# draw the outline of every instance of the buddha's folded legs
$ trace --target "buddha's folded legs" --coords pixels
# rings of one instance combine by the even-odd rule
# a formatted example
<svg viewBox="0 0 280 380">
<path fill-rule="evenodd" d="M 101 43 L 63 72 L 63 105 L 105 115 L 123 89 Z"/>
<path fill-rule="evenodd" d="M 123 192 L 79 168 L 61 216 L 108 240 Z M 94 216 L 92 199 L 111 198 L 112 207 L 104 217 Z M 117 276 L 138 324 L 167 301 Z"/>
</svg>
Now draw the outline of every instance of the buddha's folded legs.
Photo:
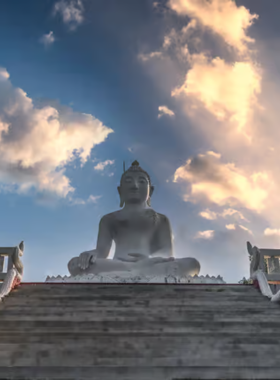
<svg viewBox="0 0 280 380">
<path fill-rule="evenodd" d="M 131 266 L 131 264 L 119 260 L 103 259 L 96 259 L 95 263 L 90 263 L 89 267 L 85 269 L 86 270 L 82 269 L 78 266 L 79 258 L 80 257 L 74 257 L 69 261 L 68 265 L 68 269 L 71 275 L 73 276 L 85 274 L 96 274 L 105 272 L 122 271 L 129 271 Z"/>
<path fill-rule="evenodd" d="M 194 258 L 184 258 L 180 259 L 176 259 L 173 261 L 165 262 L 156 264 L 149 267 L 145 268 L 145 272 L 142 274 L 150 275 L 165 276 L 172 275 L 180 277 L 187 276 L 191 276 L 198 275 L 200 271 L 200 265 L 198 261 Z"/>
<path fill-rule="evenodd" d="M 98 259 L 93 263 L 91 263 L 87 269 L 81 269 L 78 265 L 79 261 L 79 257 L 75 257 L 68 262 L 68 269 L 71 275 L 73 276 L 85 274 L 96 274 L 110 272 L 125 272 L 132 271 L 144 276 L 147 275 L 155 275 L 162 276 L 175 275 L 181 277 L 198 275 L 200 271 L 200 263 L 194 258 L 185 258 L 154 264 L 151 259 L 151 265 L 147 261 L 145 266 L 138 265 L 134 263 L 131 263 L 118 260 L 104 259 Z"/>
</svg>

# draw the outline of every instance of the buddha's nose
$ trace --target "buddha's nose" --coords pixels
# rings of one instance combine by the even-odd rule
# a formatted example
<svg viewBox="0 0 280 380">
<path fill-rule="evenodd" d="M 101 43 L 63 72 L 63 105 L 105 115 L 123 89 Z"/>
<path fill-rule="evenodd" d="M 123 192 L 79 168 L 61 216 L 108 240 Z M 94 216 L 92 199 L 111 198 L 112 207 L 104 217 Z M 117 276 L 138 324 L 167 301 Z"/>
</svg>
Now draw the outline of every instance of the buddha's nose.
<svg viewBox="0 0 280 380">
<path fill-rule="evenodd" d="M 138 190 L 139 188 L 138 182 L 136 181 L 135 180 L 132 184 L 132 189 L 134 190 Z"/>
</svg>

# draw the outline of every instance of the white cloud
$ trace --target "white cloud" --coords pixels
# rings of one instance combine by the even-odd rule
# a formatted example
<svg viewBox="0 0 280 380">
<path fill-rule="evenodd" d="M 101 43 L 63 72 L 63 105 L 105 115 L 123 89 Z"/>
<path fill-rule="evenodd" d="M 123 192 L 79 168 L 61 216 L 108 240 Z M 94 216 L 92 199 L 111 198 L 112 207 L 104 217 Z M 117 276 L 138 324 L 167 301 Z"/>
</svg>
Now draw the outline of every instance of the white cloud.
<svg viewBox="0 0 280 380">
<path fill-rule="evenodd" d="M 267 236 L 274 236 L 272 235 L 280 236 L 280 229 L 276 229 L 266 228 L 264 231 L 264 235 Z"/>
<path fill-rule="evenodd" d="M 214 236 L 215 231 L 213 230 L 208 230 L 204 231 L 200 231 L 196 234 L 195 239 L 212 239 Z"/>
<path fill-rule="evenodd" d="M 84 14 L 83 16 L 84 8 L 83 4 L 81 0 L 59 0 L 54 6 L 54 16 L 58 13 L 62 16 L 63 22 L 68 25 L 71 30 L 75 30 L 84 20 Z"/>
<path fill-rule="evenodd" d="M 6 69 L 2 67 L 0 67 L 0 80 L 5 81 L 8 79 L 9 79 L 10 76 Z"/>
<path fill-rule="evenodd" d="M 244 230 L 248 232 L 249 234 L 253 234 L 251 230 L 244 226 L 239 224 L 239 227 Z"/>
<path fill-rule="evenodd" d="M 41 37 L 40 42 L 44 44 L 46 47 L 52 45 L 50 44 L 54 43 L 55 39 L 53 31 L 51 31 L 47 34 L 45 34 Z"/>
<path fill-rule="evenodd" d="M 19 192 L 27 192 L 33 189 L 40 192 L 48 191 L 63 197 L 74 191 L 69 179 L 65 174 L 65 166 L 79 157 L 82 165 L 87 161 L 94 146 L 103 142 L 112 131 L 91 115 L 78 113 L 69 108 L 46 105 L 40 108 L 34 106 L 32 99 L 20 88 L 14 88 L 11 83 L 7 71 L 2 68 L 0 73 L 0 183 L 7 185 L 12 185 L 17 188 Z"/>
<path fill-rule="evenodd" d="M 246 219 L 240 211 L 230 208 L 223 210 L 223 213 L 222 211 L 221 216 L 225 218 L 225 217 L 235 215 L 239 218 L 247 222 L 249 222 L 248 219 Z"/>
<path fill-rule="evenodd" d="M 245 218 L 241 212 L 237 210 L 230 208 L 225 209 L 221 212 L 219 212 L 211 211 L 209 208 L 205 210 L 200 212 L 199 215 L 200 216 L 206 219 L 211 220 L 215 220 L 219 217 L 226 218 L 230 217 L 234 219 L 237 222 L 239 219 L 249 222 L 249 220 Z"/>
<path fill-rule="evenodd" d="M 234 224 L 229 224 L 225 226 L 227 227 L 226 228 L 229 230 L 235 230 L 236 228 Z"/>
<path fill-rule="evenodd" d="M 213 211 L 211 211 L 208 209 L 206 209 L 206 210 L 199 213 L 200 216 L 204 218 L 209 220 L 213 220 L 217 219 L 217 213 Z"/>
<path fill-rule="evenodd" d="M 90 195 L 88 199 L 88 203 L 95 203 L 103 196 L 98 196 Z"/>
<path fill-rule="evenodd" d="M 102 171 L 104 170 L 106 166 L 114 164 L 115 161 L 113 160 L 105 160 L 107 161 L 99 162 L 96 166 L 95 164 L 94 169 L 98 171 Z"/>
<path fill-rule="evenodd" d="M 156 51 L 154 52 L 148 53 L 146 54 L 142 53 L 138 55 L 138 57 L 141 61 L 145 62 L 151 59 L 152 58 L 161 58 L 162 56 L 162 52 Z"/>
<path fill-rule="evenodd" d="M 166 106 L 162 105 L 164 106 L 160 106 L 158 107 L 159 115 L 158 113 L 158 118 L 160 118 L 164 115 L 166 115 L 171 116 L 171 117 L 175 115 L 175 113 Z"/>
<path fill-rule="evenodd" d="M 70 195 L 69 200 L 70 204 L 74 206 L 75 205 L 85 205 L 91 203 L 97 203 L 97 201 L 103 196 L 98 196 L 90 195 L 87 200 L 84 200 L 80 198 L 72 198 Z"/>
</svg>

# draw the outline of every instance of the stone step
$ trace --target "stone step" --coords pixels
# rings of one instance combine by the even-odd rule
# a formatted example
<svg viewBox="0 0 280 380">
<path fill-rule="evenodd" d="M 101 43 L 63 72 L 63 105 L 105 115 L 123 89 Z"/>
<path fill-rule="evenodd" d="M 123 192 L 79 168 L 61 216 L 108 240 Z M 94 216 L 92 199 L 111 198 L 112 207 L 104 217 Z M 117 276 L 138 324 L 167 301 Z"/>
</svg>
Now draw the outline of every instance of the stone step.
<svg viewBox="0 0 280 380">
<path fill-rule="evenodd" d="M 136 339 L 138 345 L 140 340 L 147 343 L 147 338 L 153 340 L 160 338 L 160 343 L 164 340 L 169 342 L 169 344 L 180 344 L 183 342 L 188 345 L 197 344 L 215 345 L 243 344 L 245 340 L 247 344 L 252 344 L 275 345 L 279 344 L 280 332 L 270 333 L 261 331 L 258 335 L 249 333 L 245 331 L 227 332 L 187 332 L 174 329 L 169 331 L 163 331 L 161 335 L 154 331 L 112 331 L 104 331 L 100 330 L 95 332 L 69 332 L 55 331 L 49 332 L 45 330 L 35 331 L 31 334 L 27 332 L 9 330 L 1 332 L 1 344 L 36 344 L 40 343 L 47 344 L 61 344 L 62 341 L 65 345 L 76 343 L 82 345 L 88 346 L 94 343 L 98 339 L 99 344 L 98 347 L 105 346 L 113 340 L 118 346 L 119 350 L 123 344 L 127 345 L 131 342 L 131 338 Z M 120 355 L 123 352 L 119 351 Z"/>
<path fill-rule="evenodd" d="M 218 302 L 214 302 L 208 306 L 200 305 L 195 308 L 190 305 L 173 305 L 166 309 L 163 305 L 158 305 L 153 307 L 137 305 L 132 308 L 123 305 L 111 306 L 110 303 L 101 307 L 90 302 L 88 303 L 75 303 L 79 308 L 74 308 L 72 303 L 61 303 L 57 305 L 46 303 L 37 302 L 25 304 L 18 304 L 15 302 L 11 302 L 7 299 L 0 304 L 0 315 L 6 314 L 4 312 L 9 312 L 13 313 L 17 312 L 36 313 L 49 313 L 62 310 L 66 313 L 73 312 L 89 312 L 98 315 L 108 315 L 112 313 L 115 313 L 119 315 L 130 315 L 134 316 L 143 315 L 153 315 L 157 316 L 174 314 L 185 315 L 197 315 L 204 314 L 206 310 L 210 314 L 216 314 L 218 309 L 225 314 L 231 314 L 234 310 L 236 315 L 243 313 L 252 313 L 253 311 L 258 314 L 279 314 L 279 305 L 268 300 L 263 304 L 256 303 L 244 304 L 238 307 L 237 308 L 234 302 L 231 307 L 225 308 L 220 307 Z"/>
<path fill-rule="evenodd" d="M 109 306 L 114 307 L 119 306 L 136 307 L 140 306 L 147 307 L 164 307 L 185 306 L 200 307 L 201 309 L 205 309 L 213 304 L 213 303 L 220 307 L 229 307 L 235 305 L 238 307 L 252 305 L 256 305 L 257 308 L 270 306 L 269 307 L 275 307 L 273 303 L 270 303 L 269 299 L 264 297 L 252 299 L 253 298 L 244 299 L 237 297 L 231 297 L 220 299 L 218 297 L 213 299 L 207 298 L 203 300 L 196 298 L 193 299 L 185 297 L 181 299 L 176 299 L 172 298 L 168 299 L 152 299 L 142 300 L 135 298 L 128 300 L 119 299 L 105 300 L 94 300 L 89 297 L 54 297 L 26 298 L 23 297 L 6 299 L 2 305 L 26 305 L 31 306 L 35 305 L 42 306 L 57 306 L 61 305 L 70 306 L 74 304 L 77 306 L 84 306 L 91 305 L 95 307 L 100 307 Z"/>
<path fill-rule="evenodd" d="M 49 309 L 49 311 L 35 309 L 35 310 L 18 309 L 16 310 L 2 310 L 0 314 L 2 321 L 20 321 L 38 320 L 42 321 L 46 320 L 61 321 L 91 321 L 96 322 L 101 321 L 105 321 L 113 323 L 116 321 L 138 322 L 140 321 L 154 323 L 162 322 L 189 323 L 195 322 L 204 323 L 208 323 L 213 321 L 220 322 L 244 322 L 244 318 L 247 316 L 251 323 L 265 322 L 266 323 L 276 322 L 279 315 L 275 310 L 271 313 L 264 309 L 260 312 L 252 314 L 246 310 L 241 309 L 236 313 L 232 310 L 222 309 L 219 313 L 212 311 L 199 312 L 195 311 L 182 311 L 175 310 L 168 313 L 160 313 L 160 309 L 157 313 L 148 311 L 146 313 L 142 312 L 138 314 L 134 313 L 130 314 L 128 310 L 94 310 L 66 310 L 63 308 Z"/>
<path fill-rule="evenodd" d="M 0 366 L 57 366 L 61 365 L 73 367 L 80 366 L 122 366 L 129 367 L 140 366 L 149 367 L 165 366 L 169 367 L 186 366 L 192 366 L 207 367 L 211 366 L 230 367 L 262 366 L 273 367 L 279 367 L 280 353 L 278 344 L 250 344 L 244 343 L 226 344 L 218 342 L 196 342 L 189 346 L 188 341 L 157 337 L 145 338 L 133 337 L 133 341 L 128 336 L 127 340 L 107 339 L 103 341 L 99 338 L 87 344 L 80 342 L 53 344 L 40 343 L 26 344 L 0 344 Z"/>
<path fill-rule="evenodd" d="M 63 333 L 74 332 L 78 334 L 87 332 L 92 334 L 105 332 L 113 334 L 128 333 L 143 333 L 147 334 L 151 333 L 161 335 L 162 333 L 177 334 L 181 332 L 185 335 L 189 333 L 196 334 L 207 333 L 227 333 L 256 334 L 260 331 L 266 334 L 274 334 L 278 337 L 280 324 L 279 321 L 260 322 L 256 323 L 240 321 L 214 321 L 203 323 L 199 321 L 185 322 L 172 322 L 160 321 L 151 323 L 138 321 L 132 322 L 123 321 L 121 322 L 117 321 L 108 323 L 107 321 L 101 322 L 86 321 L 82 320 L 75 321 L 71 319 L 67 321 L 61 320 L 50 320 L 46 319 L 41 321 L 35 320 L 19 320 L 12 321 L 6 320 L 0 330 L 1 334 L 7 331 L 24 332 L 32 334 L 32 332 L 36 333 L 45 332 L 55 333 L 59 332 Z"/>
<path fill-rule="evenodd" d="M 52 313 L 29 313 L 17 311 L 9 313 L 10 312 L 1 313 L 1 321 L 7 325 L 7 323 L 20 323 L 34 321 L 42 322 L 46 321 L 53 322 L 67 322 L 71 321 L 79 323 L 88 322 L 98 323 L 99 322 L 110 324 L 126 322 L 130 325 L 139 323 L 152 324 L 162 324 L 166 325 L 168 323 L 186 324 L 194 326 L 198 324 L 207 324 L 213 322 L 227 324 L 225 323 L 237 324 L 244 323 L 244 318 L 250 319 L 250 324 L 255 324 L 262 323 L 263 325 L 272 323 L 280 326 L 280 321 L 276 319 L 279 318 L 279 314 L 275 313 L 273 315 L 267 314 L 255 314 L 253 315 L 241 313 L 236 315 L 228 313 L 228 311 L 225 313 L 221 310 L 219 314 L 215 313 L 203 315 L 203 313 L 197 314 L 196 313 L 182 314 L 170 313 L 170 315 L 146 315 L 140 316 L 126 315 L 124 314 L 120 315 L 112 313 L 108 315 L 102 315 L 89 312 L 88 313 L 75 311 L 67 313 L 62 309 L 61 311 L 57 310 Z"/>
<path fill-rule="evenodd" d="M 30 379 L 44 380 L 48 379 L 65 380 L 133 380 L 191 380 L 189 379 L 211 380 L 224 379 L 239 380 L 254 379 L 256 380 L 279 379 L 279 366 L 274 368 L 249 366 L 243 367 L 229 367 L 211 366 L 202 368 L 193 366 L 167 367 L 168 366 L 148 367 L 143 366 L 125 367 L 118 366 L 104 367 L 76 367 L 67 367 L 61 366 L 55 367 L 41 366 L 39 367 L 13 367 L 15 368 L 0 367 L 0 371 L 2 378 L 15 380 Z"/>
<path fill-rule="evenodd" d="M 23 284 L 0 304 L 0 375 L 10 378 L 49 379 L 99 379 L 134 380 L 159 379 L 163 380 L 204 379 L 274 379 L 279 378 L 280 368 L 280 306 L 271 302 L 268 298 L 263 297 L 253 286 L 169 285 L 72 284 Z"/>
<path fill-rule="evenodd" d="M 71 288 L 71 293 L 78 293 L 85 294 L 89 293 L 98 295 L 102 294 L 106 295 L 115 294 L 127 295 L 136 294 L 139 296 L 156 295 L 162 294 L 166 295 L 171 294 L 179 294 L 184 293 L 192 295 L 193 294 L 210 294 L 214 293 L 231 294 L 231 293 L 238 294 L 256 294 L 254 288 L 250 285 L 227 286 L 223 285 L 218 285 L 214 286 L 209 283 L 209 286 L 203 285 L 166 285 L 160 286 L 156 285 L 152 287 L 147 285 L 143 285 L 135 284 L 136 287 L 119 284 L 114 284 L 101 287 L 97 284 L 90 284 L 86 285 L 80 284 L 75 285 L 69 284 L 56 284 L 55 286 L 51 284 L 44 284 L 44 286 L 40 285 L 20 285 L 17 289 L 13 290 L 15 294 L 20 293 L 28 294 L 32 293 L 33 295 L 55 293 L 60 294 L 65 293 L 69 293 L 69 285 Z"/>
</svg>

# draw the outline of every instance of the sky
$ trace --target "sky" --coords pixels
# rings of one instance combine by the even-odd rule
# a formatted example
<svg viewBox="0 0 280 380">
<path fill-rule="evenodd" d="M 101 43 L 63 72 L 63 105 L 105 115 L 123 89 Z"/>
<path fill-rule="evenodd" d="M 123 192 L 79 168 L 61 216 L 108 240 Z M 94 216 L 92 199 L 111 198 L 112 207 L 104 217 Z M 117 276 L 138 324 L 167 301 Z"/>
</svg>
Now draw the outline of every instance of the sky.
<svg viewBox="0 0 280 380">
<path fill-rule="evenodd" d="M 201 262 L 201 275 L 221 276 L 230 284 L 249 277 L 249 263 L 246 241 L 261 248 L 280 248 L 280 174 L 279 163 L 280 133 L 279 123 L 280 115 L 280 26 L 278 20 L 280 5 L 279 1 L 247 0 L 168 0 L 164 1 L 108 0 L 2 0 L 0 7 L 0 141 L 0 239 L 2 247 L 16 246 L 24 239 L 24 281 L 44 281 L 48 275 L 68 275 L 67 264 L 72 257 L 95 247 L 99 221 L 102 216 L 119 208 L 119 197 L 117 191 L 125 160 L 127 168 L 136 158 L 150 175 L 155 189 L 152 199 L 152 207 L 169 218 L 172 225 L 175 257 L 195 257 Z"/>
</svg>

